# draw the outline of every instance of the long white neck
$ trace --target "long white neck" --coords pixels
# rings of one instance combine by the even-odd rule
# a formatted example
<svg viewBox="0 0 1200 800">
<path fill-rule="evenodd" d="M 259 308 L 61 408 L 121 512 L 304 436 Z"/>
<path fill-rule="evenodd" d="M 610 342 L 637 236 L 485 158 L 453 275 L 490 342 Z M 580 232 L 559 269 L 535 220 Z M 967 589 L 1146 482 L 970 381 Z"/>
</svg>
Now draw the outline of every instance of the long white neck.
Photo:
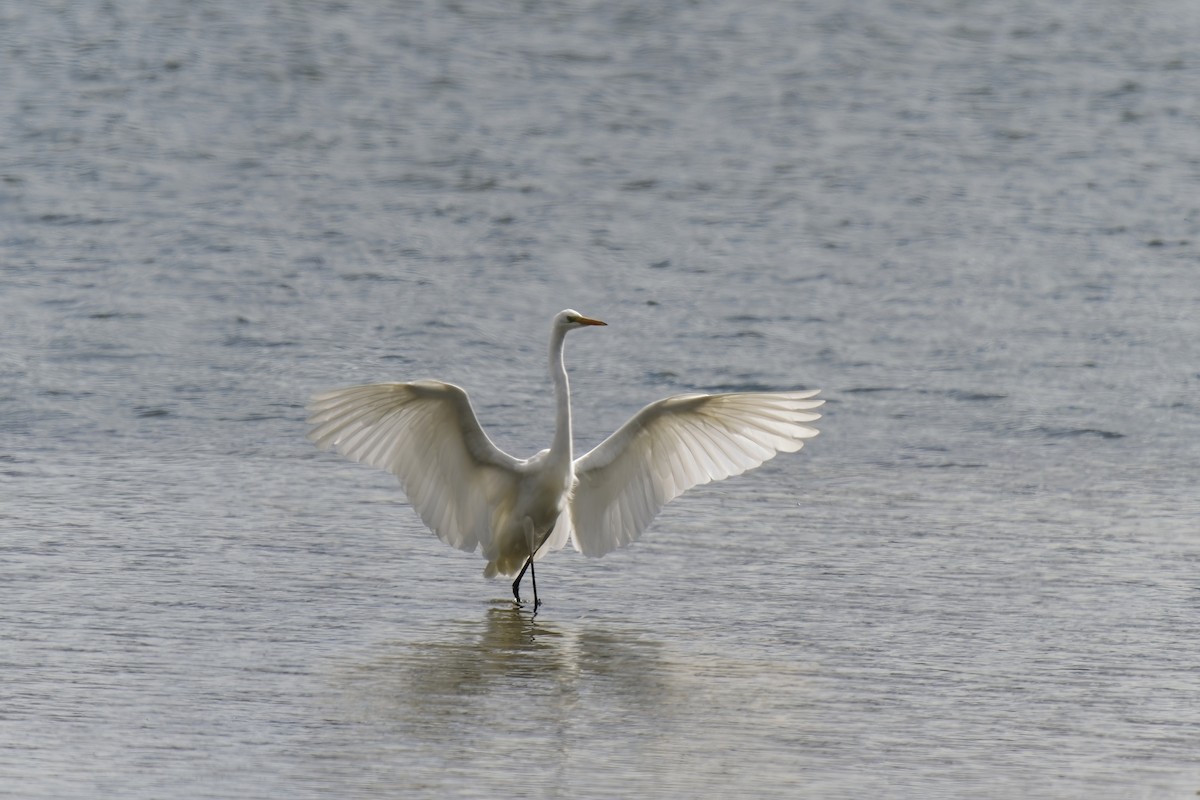
<svg viewBox="0 0 1200 800">
<path fill-rule="evenodd" d="M 573 446 L 569 384 L 563 356 L 566 328 L 555 327 L 551 337 L 550 348 L 550 373 L 554 386 L 556 402 L 556 426 L 550 454 L 551 459 L 565 459 L 566 463 L 573 462 Z"/>
</svg>

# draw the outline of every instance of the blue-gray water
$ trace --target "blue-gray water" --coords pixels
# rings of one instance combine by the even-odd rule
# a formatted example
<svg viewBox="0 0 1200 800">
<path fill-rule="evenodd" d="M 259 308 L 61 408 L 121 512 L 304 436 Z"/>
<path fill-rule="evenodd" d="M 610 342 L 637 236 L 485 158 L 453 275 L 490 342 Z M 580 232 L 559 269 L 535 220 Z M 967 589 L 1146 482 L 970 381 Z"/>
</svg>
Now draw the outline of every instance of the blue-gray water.
<svg viewBox="0 0 1200 800">
<path fill-rule="evenodd" d="M 1200 790 L 1200 277 L 1200 6 L 1191 0 L 1128 2 L 486 2 L 294 3 L 89 1 L 0 5 L 0 798 L 779 797 L 1178 798 Z M 544 361 L 549 316 L 567 305 L 610 322 L 568 341 L 579 448 L 595 443 L 646 402 L 681 390 L 822 387 L 824 432 L 797 455 L 676 500 L 636 546 L 593 561 L 566 550 L 539 563 L 540 615 L 513 610 L 506 582 L 482 579 L 483 559 L 449 549 L 422 528 L 389 476 L 317 451 L 304 439 L 303 402 L 312 391 L 375 380 L 438 377 L 466 385 L 496 442 L 524 456 L 548 444 L 552 412 Z"/>
</svg>

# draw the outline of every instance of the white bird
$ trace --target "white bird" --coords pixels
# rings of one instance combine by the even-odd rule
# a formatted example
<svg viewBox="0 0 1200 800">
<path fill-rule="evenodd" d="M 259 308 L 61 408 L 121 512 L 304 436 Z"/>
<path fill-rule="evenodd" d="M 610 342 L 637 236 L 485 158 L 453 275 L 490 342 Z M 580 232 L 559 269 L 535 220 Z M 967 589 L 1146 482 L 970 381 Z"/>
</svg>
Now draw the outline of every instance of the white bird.
<svg viewBox="0 0 1200 800">
<path fill-rule="evenodd" d="M 502 452 L 485 434 L 462 387 L 434 380 L 354 386 L 312 396 L 309 438 L 323 449 L 334 447 L 347 458 L 394 472 L 421 520 L 447 544 L 471 553 L 478 547 L 486 560 L 485 577 L 518 574 L 512 585 L 515 600 L 520 603 L 519 584 L 535 559 L 570 542 L 587 556 L 598 556 L 635 541 L 667 502 L 694 486 L 745 472 L 782 452 L 796 452 L 819 431 L 805 424 L 821 418 L 811 410 L 825 402 L 811 399 L 819 390 L 675 395 L 647 405 L 606 440 L 578 459 L 574 459 L 568 377 L 563 358 L 565 334 L 580 327 L 607 325 L 568 308 L 553 317 L 550 345 L 550 369 L 556 402 L 556 422 L 552 446 L 525 460 Z M 531 572 L 535 612 L 539 605 L 535 574 Z"/>
</svg>

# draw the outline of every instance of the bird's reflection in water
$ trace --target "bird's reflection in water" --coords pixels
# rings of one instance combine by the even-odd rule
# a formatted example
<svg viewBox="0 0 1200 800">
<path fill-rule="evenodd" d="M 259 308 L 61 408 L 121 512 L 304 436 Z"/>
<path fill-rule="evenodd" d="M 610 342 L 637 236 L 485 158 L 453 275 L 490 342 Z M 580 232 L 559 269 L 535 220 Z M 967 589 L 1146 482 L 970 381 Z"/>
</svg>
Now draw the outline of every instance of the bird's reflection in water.
<svg viewBox="0 0 1200 800">
<path fill-rule="evenodd" d="M 449 625 L 424 640 L 386 643 L 342 674 L 337 706 L 314 731 L 324 758 L 311 766 L 311 782 L 346 797 L 348 787 L 365 796 L 429 796 L 462 794 L 463 786 L 478 788 L 480 796 L 663 796 L 705 796 L 715 786 L 758 785 L 785 797 L 795 778 L 791 746 L 809 739 L 805 666 L 787 660 L 757 658 L 744 653 L 712 654 L 677 644 L 669 646 L 636 629 L 578 620 L 547 619 L 506 604 L 487 609 L 480 620 Z"/>
<path fill-rule="evenodd" d="M 625 716 L 627 726 L 642 717 L 660 716 L 672 693 L 669 669 L 662 656 L 660 644 L 635 633 L 604 631 L 580 622 L 545 621 L 507 603 L 488 609 L 481 623 L 464 624 L 433 641 L 389 645 L 389 652 L 352 670 L 352 695 L 367 706 L 359 711 L 379 722 L 383 714 L 415 737 L 436 739 L 486 735 L 485 730 L 518 732 L 527 724 L 540 719 L 548 735 L 585 721 L 576 718 L 585 706 L 590 714 L 600 708 Z M 592 716 L 587 726 L 603 721 Z"/>
</svg>

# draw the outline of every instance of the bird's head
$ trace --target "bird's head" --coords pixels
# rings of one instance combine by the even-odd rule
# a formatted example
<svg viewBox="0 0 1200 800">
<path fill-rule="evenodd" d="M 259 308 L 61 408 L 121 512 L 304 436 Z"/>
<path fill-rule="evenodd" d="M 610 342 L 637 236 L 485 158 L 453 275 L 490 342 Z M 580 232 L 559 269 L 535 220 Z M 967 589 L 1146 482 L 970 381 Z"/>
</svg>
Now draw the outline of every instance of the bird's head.
<svg viewBox="0 0 1200 800">
<path fill-rule="evenodd" d="M 586 326 L 604 326 L 608 323 L 599 320 L 587 317 L 572 309 L 567 309 L 558 313 L 554 320 L 555 327 L 570 330 Z"/>
</svg>

